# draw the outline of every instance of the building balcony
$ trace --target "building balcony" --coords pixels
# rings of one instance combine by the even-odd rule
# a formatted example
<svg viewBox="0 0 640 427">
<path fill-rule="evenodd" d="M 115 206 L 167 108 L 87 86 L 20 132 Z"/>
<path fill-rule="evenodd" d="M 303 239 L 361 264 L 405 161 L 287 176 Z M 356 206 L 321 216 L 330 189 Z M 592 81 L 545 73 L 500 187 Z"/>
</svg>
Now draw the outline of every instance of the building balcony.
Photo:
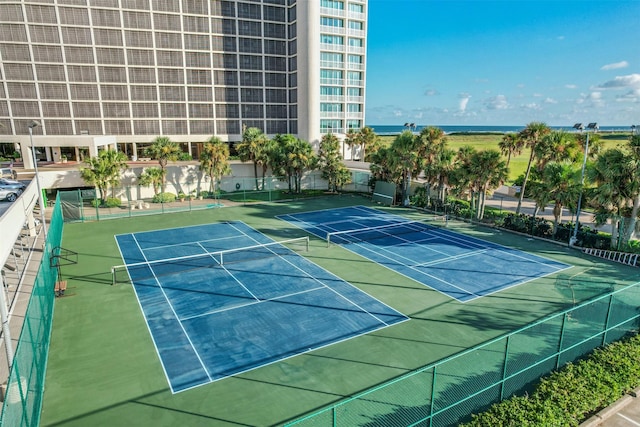
<svg viewBox="0 0 640 427">
<path fill-rule="evenodd" d="M 320 101 L 340 102 L 344 102 L 345 97 L 343 96 L 345 95 L 320 95 Z"/>
<path fill-rule="evenodd" d="M 365 48 L 363 47 L 349 46 L 348 48 L 348 52 L 351 53 L 365 54 Z"/>
<path fill-rule="evenodd" d="M 320 83 L 323 85 L 339 86 L 343 86 L 344 84 L 344 79 L 337 79 L 325 78 L 321 78 Z"/>
<path fill-rule="evenodd" d="M 364 80 L 348 80 L 347 82 L 348 86 L 363 87 L 364 87 Z"/>
<path fill-rule="evenodd" d="M 321 49 L 322 51 L 333 52 L 344 52 L 345 48 L 345 44 L 333 44 L 321 43 Z"/>
<path fill-rule="evenodd" d="M 363 70 L 365 69 L 365 65 L 361 63 L 348 63 L 348 67 L 346 67 L 350 70 Z"/>
<path fill-rule="evenodd" d="M 343 119 L 344 117 L 344 112 L 321 112 L 320 114 L 320 118 L 323 119 L 335 119 L 335 118 L 339 119 Z"/>
<path fill-rule="evenodd" d="M 351 11 L 349 11 L 347 15 L 348 17 L 349 18 L 354 20 L 365 21 L 365 14 L 363 13 Z"/>
<path fill-rule="evenodd" d="M 333 8 L 321 7 L 320 10 L 320 14 L 325 16 L 338 17 L 344 17 L 348 14 L 347 13 L 344 9 L 339 9 Z"/>
<path fill-rule="evenodd" d="M 320 66 L 323 68 L 333 68 L 344 69 L 344 62 L 320 61 Z"/>
<path fill-rule="evenodd" d="M 337 27 L 331 26 L 321 25 L 321 32 L 325 34 L 338 35 L 344 36 L 347 33 L 345 28 L 343 27 Z"/>
<path fill-rule="evenodd" d="M 347 96 L 346 99 L 347 102 L 352 103 L 363 103 L 364 101 L 364 97 L 362 96 Z"/>
<path fill-rule="evenodd" d="M 364 30 L 350 29 L 348 31 L 348 35 L 351 36 L 360 38 L 364 38 L 366 34 Z"/>
</svg>

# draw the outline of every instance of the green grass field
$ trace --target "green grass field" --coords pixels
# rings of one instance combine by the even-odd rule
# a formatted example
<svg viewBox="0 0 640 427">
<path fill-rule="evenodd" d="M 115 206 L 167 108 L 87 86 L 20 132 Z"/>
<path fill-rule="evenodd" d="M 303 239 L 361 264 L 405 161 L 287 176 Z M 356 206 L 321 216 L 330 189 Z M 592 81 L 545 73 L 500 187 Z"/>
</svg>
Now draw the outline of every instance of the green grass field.
<svg viewBox="0 0 640 427">
<path fill-rule="evenodd" d="M 308 258 L 411 318 L 406 322 L 174 395 L 170 391 L 137 300 L 131 285 L 111 286 L 110 266 L 123 264 L 115 241 L 114 234 L 161 229 L 230 220 L 241 220 L 278 241 L 305 235 L 301 230 L 275 218 L 277 214 L 294 213 L 354 205 L 372 205 L 362 196 L 341 195 L 279 204 L 262 204 L 65 225 L 62 246 L 78 253 L 78 264 L 62 267 L 62 277 L 69 282 L 66 296 L 56 300 L 41 422 L 42 426 L 229 426 L 276 426 L 421 367 L 526 325 L 549 314 L 571 307 L 574 303 L 637 281 L 637 269 L 594 260 L 564 246 L 524 238 L 490 228 L 477 228 L 468 224 L 451 222 L 450 227 L 458 231 L 571 264 L 569 273 L 586 278 L 577 293 L 558 287 L 556 277 L 550 276 L 463 304 L 337 246 L 327 247 L 325 241 L 312 237 Z M 422 214 L 399 208 L 386 209 L 415 218 Z"/>
<path fill-rule="evenodd" d="M 448 146 L 456 151 L 463 146 L 472 146 L 478 150 L 491 149 L 499 150 L 498 144 L 502 139 L 503 134 L 467 133 L 462 134 L 453 134 L 447 135 Z M 522 154 L 511 158 L 508 184 L 513 182 L 519 176 L 525 174 L 529 156 L 529 150 L 524 150 Z M 604 134 L 600 136 L 602 143 L 602 150 L 606 149 L 613 148 L 626 142 L 629 136 L 628 134 L 620 133 Z M 396 136 L 385 136 L 379 137 L 384 145 L 390 145 Z"/>
</svg>

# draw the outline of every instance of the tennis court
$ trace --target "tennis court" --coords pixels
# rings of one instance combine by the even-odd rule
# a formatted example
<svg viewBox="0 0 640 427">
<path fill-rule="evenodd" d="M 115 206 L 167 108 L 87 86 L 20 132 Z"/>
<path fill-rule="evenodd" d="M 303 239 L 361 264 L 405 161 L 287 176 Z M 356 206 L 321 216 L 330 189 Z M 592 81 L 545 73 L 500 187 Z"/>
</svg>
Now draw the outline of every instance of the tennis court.
<svg viewBox="0 0 640 427">
<path fill-rule="evenodd" d="M 307 237 L 277 242 L 240 221 L 235 221 L 115 235 L 125 265 L 113 267 L 113 282 L 131 281 L 172 391 L 176 393 L 380 329 L 407 320 L 407 317 L 299 255 L 296 249 L 304 251 L 308 244 Z"/>
<path fill-rule="evenodd" d="M 338 244 L 353 252 L 423 284 L 461 302 L 466 302 L 567 269 L 570 265 L 454 232 L 442 227 L 436 227 L 421 221 L 411 221 L 404 217 L 363 206 L 351 207 L 284 215 L 279 217 L 331 243 Z"/>
</svg>

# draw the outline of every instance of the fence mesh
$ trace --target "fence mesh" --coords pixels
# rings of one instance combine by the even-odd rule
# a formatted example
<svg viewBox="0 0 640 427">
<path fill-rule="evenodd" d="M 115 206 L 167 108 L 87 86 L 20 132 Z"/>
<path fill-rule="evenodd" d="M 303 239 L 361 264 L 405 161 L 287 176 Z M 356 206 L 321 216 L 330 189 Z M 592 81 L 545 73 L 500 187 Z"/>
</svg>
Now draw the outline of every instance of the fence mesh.
<svg viewBox="0 0 640 427">
<path fill-rule="evenodd" d="M 138 185 L 111 188 L 103 195 L 103 201 L 95 189 L 60 191 L 65 221 L 90 221 L 117 218 L 218 208 L 228 203 L 244 204 L 296 199 L 308 197 L 308 191 L 326 192 L 329 184 L 317 173 L 303 175 L 300 182 L 301 193 L 291 192 L 287 178 L 269 176 L 256 179 L 252 177 L 225 177 L 212 186 L 210 181 L 202 182 L 195 180 L 184 182 L 168 182 L 164 191 L 173 195 L 173 197 L 159 197 L 152 188 Z M 341 190 L 356 192 L 368 192 L 369 173 L 353 171 L 351 183 L 345 185 Z"/>
<path fill-rule="evenodd" d="M 536 380 L 568 362 L 576 360 L 602 345 L 612 342 L 638 330 L 640 318 L 637 308 L 640 304 L 640 282 L 593 299 L 516 331 L 404 376 L 292 422 L 286 426 L 306 427 L 390 425 L 418 425 L 441 426 L 455 425 L 470 418 L 471 413 L 476 413 L 509 396 L 527 391 Z"/>
<path fill-rule="evenodd" d="M 56 203 L 49 226 L 41 263 L 38 270 L 30 299 L 28 304 L 24 322 L 15 351 L 14 358 L 7 385 L 7 390 L 0 418 L 0 425 L 16 427 L 21 426 L 39 426 L 45 374 L 49 346 L 55 294 L 54 288 L 57 277 L 57 269 L 51 266 L 50 260 L 53 255 L 58 255 L 62 238 L 63 222 L 60 204 Z"/>
</svg>

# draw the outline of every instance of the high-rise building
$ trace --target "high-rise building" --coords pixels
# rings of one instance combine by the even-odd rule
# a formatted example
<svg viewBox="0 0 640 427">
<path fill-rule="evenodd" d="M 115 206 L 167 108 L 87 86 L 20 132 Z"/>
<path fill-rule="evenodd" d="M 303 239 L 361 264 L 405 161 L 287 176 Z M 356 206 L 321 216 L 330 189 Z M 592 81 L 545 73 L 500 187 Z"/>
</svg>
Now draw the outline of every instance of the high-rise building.
<svg viewBox="0 0 640 427">
<path fill-rule="evenodd" d="M 200 144 L 214 135 L 226 141 L 240 141 L 243 127 L 259 127 L 265 134 L 290 133 L 315 144 L 326 133 L 342 134 L 364 126 L 367 16 L 367 0 L 2 0 L 0 4 L 0 142 L 29 143 L 29 125 L 35 119 L 39 124 L 32 131 L 42 159 L 56 160 L 61 156 L 76 158 L 95 153 L 96 146 L 117 144 L 118 148 L 131 156 L 141 155 L 143 147 L 158 136 L 167 136 L 197 157 Z"/>
</svg>

